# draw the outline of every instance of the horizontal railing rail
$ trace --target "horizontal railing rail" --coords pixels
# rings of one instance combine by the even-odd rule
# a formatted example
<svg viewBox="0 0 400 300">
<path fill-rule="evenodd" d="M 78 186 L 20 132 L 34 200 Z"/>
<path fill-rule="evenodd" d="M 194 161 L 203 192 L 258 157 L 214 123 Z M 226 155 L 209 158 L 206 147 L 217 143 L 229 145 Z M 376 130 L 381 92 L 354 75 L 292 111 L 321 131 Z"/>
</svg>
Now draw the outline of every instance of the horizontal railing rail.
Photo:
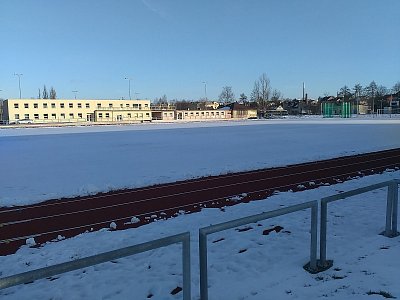
<svg viewBox="0 0 400 300">
<path fill-rule="evenodd" d="M 188 232 L 183 233 L 163 238 L 132 246 L 127 247 L 95 255 L 88 257 L 51 266 L 6 277 L 0 279 L 0 290 L 3 289 L 41 279 L 88 267 L 140 253 L 178 243 L 182 243 L 182 258 L 183 280 L 183 300 L 191 300 L 190 248 L 190 233 Z"/>
<path fill-rule="evenodd" d="M 310 254 L 309 271 L 313 273 L 317 272 L 317 232 L 318 210 L 318 203 L 316 200 L 284 208 L 266 212 L 259 214 L 230 221 L 206 227 L 199 230 L 199 249 L 200 271 L 200 294 L 201 300 L 208 300 L 208 278 L 207 255 L 207 235 L 225 230 L 271 218 L 280 216 L 310 208 L 311 210 L 311 237 Z"/>
<path fill-rule="evenodd" d="M 386 187 L 388 187 L 386 209 L 386 219 L 385 230 L 382 234 L 387 237 L 394 237 L 398 235 L 397 228 L 398 202 L 398 186 L 400 183 L 400 179 L 396 179 L 387 181 L 367 186 L 338 194 L 322 198 L 321 200 L 320 233 L 320 257 L 319 264 L 328 269 L 332 264 L 332 260 L 327 261 L 327 215 L 328 203 L 345 199 L 350 197 Z"/>
</svg>

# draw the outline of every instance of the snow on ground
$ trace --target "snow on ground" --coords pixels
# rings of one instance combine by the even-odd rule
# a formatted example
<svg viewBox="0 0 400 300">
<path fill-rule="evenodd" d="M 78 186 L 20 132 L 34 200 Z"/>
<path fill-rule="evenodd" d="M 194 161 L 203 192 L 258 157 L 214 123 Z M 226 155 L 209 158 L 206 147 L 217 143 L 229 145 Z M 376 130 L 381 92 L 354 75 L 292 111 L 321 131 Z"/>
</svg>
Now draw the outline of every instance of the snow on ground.
<svg viewBox="0 0 400 300">
<path fill-rule="evenodd" d="M 400 147 L 400 118 L 376 118 L 326 119 L 315 117 L 267 120 L 208 122 L 159 124 L 141 124 L 125 126 L 79 126 L 56 128 L 16 128 L 0 129 L 0 145 L 2 161 L 2 177 L 0 181 L 0 206 L 22 205 L 56 198 L 90 194 L 124 188 L 132 188 L 205 176 L 284 165 L 392 148 Z"/>
<path fill-rule="evenodd" d="M 246 230 L 231 229 L 208 236 L 209 282 L 210 299 L 250 300 L 280 299 L 323 299 L 360 300 L 384 299 L 382 295 L 400 298 L 400 287 L 398 280 L 400 273 L 400 237 L 390 239 L 380 235 L 385 226 L 386 188 L 328 204 L 328 259 L 334 259 L 334 266 L 329 270 L 313 275 L 304 271 L 302 267 L 309 259 L 310 235 L 310 214 L 309 210 L 267 220 L 241 227 Z M 191 232 L 192 297 L 197 300 L 199 295 L 198 229 L 209 225 L 312 200 L 341 192 L 400 177 L 400 171 L 389 171 L 382 174 L 365 177 L 330 186 L 322 186 L 316 189 L 294 193 L 288 192 L 276 194 L 265 200 L 239 204 L 225 209 L 204 209 L 200 212 L 165 220 L 160 220 L 138 228 L 121 231 L 111 231 L 107 229 L 97 232 L 87 233 L 62 241 L 49 243 L 39 248 L 22 247 L 16 254 L 0 258 L 1 277 L 112 250 L 187 231 Z M 182 299 L 182 292 L 171 296 L 171 291 L 182 285 L 181 245 L 174 245 L 50 278 L 0 291 L 0 299 L 14 300 L 35 299 L 164 299 Z M 263 231 L 277 226 L 284 227 L 281 231 L 263 235 Z"/>
</svg>

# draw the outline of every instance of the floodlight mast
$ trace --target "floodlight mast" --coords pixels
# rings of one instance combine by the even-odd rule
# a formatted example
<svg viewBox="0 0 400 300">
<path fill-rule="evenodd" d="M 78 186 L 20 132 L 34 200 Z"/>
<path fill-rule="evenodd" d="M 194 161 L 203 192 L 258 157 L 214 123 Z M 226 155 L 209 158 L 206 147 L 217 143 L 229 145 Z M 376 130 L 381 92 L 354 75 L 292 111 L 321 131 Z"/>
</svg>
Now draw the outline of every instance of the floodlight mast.
<svg viewBox="0 0 400 300">
<path fill-rule="evenodd" d="M 18 76 L 18 82 L 19 86 L 18 84 L 19 88 L 19 97 L 21 100 L 21 90 L 20 77 L 24 74 L 20 73 L 14 73 L 14 76 Z"/>
</svg>

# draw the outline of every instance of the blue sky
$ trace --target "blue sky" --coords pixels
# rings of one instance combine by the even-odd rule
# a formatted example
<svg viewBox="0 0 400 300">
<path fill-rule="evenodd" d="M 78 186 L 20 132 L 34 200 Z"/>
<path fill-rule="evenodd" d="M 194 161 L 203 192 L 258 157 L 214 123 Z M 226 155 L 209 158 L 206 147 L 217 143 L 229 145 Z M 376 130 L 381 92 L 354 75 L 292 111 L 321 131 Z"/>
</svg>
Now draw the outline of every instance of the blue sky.
<svg viewBox="0 0 400 300">
<path fill-rule="evenodd" d="M 231 86 L 236 96 L 243 92 L 249 97 L 255 81 L 264 71 L 270 79 L 272 88 L 276 88 L 289 98 L 301 97 L 303 80 L 309 96 L 315 98 L 325 93 L 334 94 L 345 84 L 353 87 L 356 82 L 366 86 L 373 80 L 390 88 L 400 80 L 400 19 L 398 15 L 400 8 L 399 0 L 211 0 L 198 1 L 187 0 L 0 0 L 0 93 L 0 98 L 19 98 L 18 79 L 13 73 L 21 73 L 22 98 L 37 97 L 38 88 L 54 86 L 59 98 L 74 98 L 73 90 L 78 90 L 77 97 L 86 99 L 101 98 L 128 98 L 128 82 L 125 77 L 131 78 L 131 97 L 153 99 L 166 94 L 169 99 L 198 99 L 204 96 L 204 81 L 207 82 L 207 97 L 213 99 L 218 98 L 223 86 Z"/>
</svg>

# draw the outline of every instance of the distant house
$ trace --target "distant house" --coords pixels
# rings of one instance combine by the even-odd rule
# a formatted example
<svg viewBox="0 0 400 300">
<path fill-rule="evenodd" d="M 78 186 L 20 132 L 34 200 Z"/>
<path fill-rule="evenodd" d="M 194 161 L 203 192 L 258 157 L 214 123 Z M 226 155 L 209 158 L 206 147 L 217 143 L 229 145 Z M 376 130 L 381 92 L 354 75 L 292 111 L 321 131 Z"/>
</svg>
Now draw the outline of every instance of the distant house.
<svg viewBox="0 0 400 300">
<path fill-rule="evenodd" d="M 284 109 L 280 104 L 276 109 L 271 109 L 266 111 L 267 115 L 267 117 L 282 116 L 287 115 L 288 113 L 288 111 Z"/>
<path fill-rule="evenodd" d="M 232 118 L 239 119 L 244 119 L 257 118 L 257 109 L 255 109 L 255 108 L 234 102 L 230 104 L 223 107 L 223 109 L 229 109 L 231 110 Z"/>
</svg>

